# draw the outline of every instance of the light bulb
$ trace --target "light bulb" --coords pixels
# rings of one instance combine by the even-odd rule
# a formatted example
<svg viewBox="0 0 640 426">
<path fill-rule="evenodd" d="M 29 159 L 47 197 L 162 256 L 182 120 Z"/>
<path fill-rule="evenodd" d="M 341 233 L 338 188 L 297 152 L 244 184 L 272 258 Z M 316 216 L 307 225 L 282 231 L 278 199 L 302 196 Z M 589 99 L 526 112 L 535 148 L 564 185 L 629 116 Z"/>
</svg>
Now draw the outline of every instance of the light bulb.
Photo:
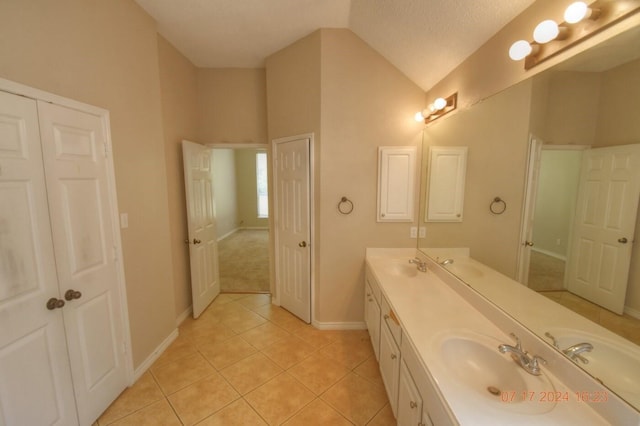
<svg viewBox="0 0 640 426">
<path fill-rule="evenodd" d="M 557 23 L 552 20 L 545 20 L 536 26 L 533 33 L 533 37 L 535 41 L 541 44 L 547 43 L 553 40 L 557 37 L 559 33 L 559 29 Z"/>
<path fill-rule="evenodd" d="M 414 117 L 415 119 L 415 121 L 419 122 L 424 121 L 424 117 L 425 118 L 422 112 L 417 112 Z"/>
<path fill-rule="evenodd" d="M 581 1 L 576 2 L 568 6 L 565 12 L 564 17 L 565 22 L 572 24 L 579 22 L 586 17 L 589 13 L 589 9 L 586 3 Z"/>
<path fill-rule="evenodd" d="M 523 40 L 519 40 L 512 44 L 511 48 L 509 50 L 509 56 L 512 60 L 517 61 L 523 59 L 532 53 L 532 46 L 527 41 Z"/>
<path fill-rule="evenodd" d="M 444 109 L 447 105 L 447 101 L 443 98 L 437 98 L 434 102 L 433 104 L 436 110 L 439 110 L 437 111 Z"/>
</svg>

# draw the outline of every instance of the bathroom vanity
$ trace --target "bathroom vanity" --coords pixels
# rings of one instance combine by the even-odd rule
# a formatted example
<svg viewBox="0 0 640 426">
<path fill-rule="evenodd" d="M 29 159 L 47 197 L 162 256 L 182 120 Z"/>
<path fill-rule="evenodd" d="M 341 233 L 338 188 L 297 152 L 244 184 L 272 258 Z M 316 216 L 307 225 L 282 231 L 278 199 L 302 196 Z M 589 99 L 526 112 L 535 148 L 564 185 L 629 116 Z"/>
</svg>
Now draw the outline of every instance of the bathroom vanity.
<svg viewBox="0 0 640 426">
<path fill-rule="evenodd" d="M 555 425 L 600 425 L 613 424 L 640 425 L 640 416 L 637 411 L 594 379 L 573 365 L 573 361 L 546 343 L 435 261 L 421 254 L 417 265 L 408 262 L 417 255 L 414 249 L 367 249 L 365 283 L 365 317 L 386 390 L 398 425 Z M 515 361 L 523 357 L 536 362 L 541 374 L 531 374 Z M 419 266 L 426 266 L 426 272 L 419 271 Z"/>
</svg>

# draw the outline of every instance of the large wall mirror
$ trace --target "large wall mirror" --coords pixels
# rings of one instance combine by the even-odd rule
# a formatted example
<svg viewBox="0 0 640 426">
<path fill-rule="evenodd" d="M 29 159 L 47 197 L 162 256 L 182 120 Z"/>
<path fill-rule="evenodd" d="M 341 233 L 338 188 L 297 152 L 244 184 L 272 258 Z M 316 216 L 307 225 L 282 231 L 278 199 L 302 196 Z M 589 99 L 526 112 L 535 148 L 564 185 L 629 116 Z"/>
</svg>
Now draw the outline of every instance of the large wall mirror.
<svg viewBox="0 0 640 426">
<path fill-rule="evenodd" d="M 468 152 L 464 204 L 464 221 L 456 223 L 425 222 L 425 207 L 428 190 L 423 171 L 420 206 L 420 226 L 426 227 L 426 237 L 418 240 L 418 250 L 434 257 L 435 248 L 467 248 L 472 259 L 506 276 L 519 293 L 544 295 L 543 301 L 566 313 L 557 315 L 572 324 L 555 323 L 555 330 L 570 330 L 581 339 L 592 340 L 595 348 L 573 361 L 640 411 L 640 250 L 634 242 L 634 229 L 640 230 L 637 212 L 640 164 L 640 28 L 636 27 L 591 48 L 554 67 L 453 115 L 431 124 L 424 131 L 423 152 L 426 157 L 431 146 L 467 146 Z M 449 269 L 551 345 L 548 323 L 540 320 L 550 312 L 527 312 L 525 301 L 510 306 L 502 302 L 488 282 L 480 283 L 478 271 L 453 267 Z M 598 243 L 586 228 L 596 222 L 603 224 L 606 243 Z M 596 291 L 583 292 L 576 282 L 599 281 Z M 613 172 L 599 173 L 605 164 L 613 165 Z M 580 334 L 580 324 L 588 324 L 588 333 Z M 491 204 L 498 197 L 502 201 L 491 211 Z M 423 170 L 428 164 L 423 157 Z M 560 350 L 564 343 L 556 341 Z"/>
</svg>

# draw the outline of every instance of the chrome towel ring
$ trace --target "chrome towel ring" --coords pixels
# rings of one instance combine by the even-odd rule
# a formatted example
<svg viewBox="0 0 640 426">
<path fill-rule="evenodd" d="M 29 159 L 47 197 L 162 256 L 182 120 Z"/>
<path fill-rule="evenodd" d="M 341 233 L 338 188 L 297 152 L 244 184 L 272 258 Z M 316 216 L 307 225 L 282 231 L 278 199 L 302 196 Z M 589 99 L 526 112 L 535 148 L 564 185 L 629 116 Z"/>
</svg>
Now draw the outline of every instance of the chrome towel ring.
<svg viewBox="0 0 640 426">
<path fill-rule="evenodd" d="M 506 202 L 499 197 L 495 197 L 491 203 L 490 206 L 490 210 L 492 213 L 497 215 L 502 214 L 506 211 L 507 207 Z"/>
<path fill-rule="evenodd" d="M 338 210 L 341 214 L 346 215 L 350 214 L 353 210 L 354 206 L 352 201 L 347 198 L 347 197 L 343 196 L 337 206 Z"/>
</svg>

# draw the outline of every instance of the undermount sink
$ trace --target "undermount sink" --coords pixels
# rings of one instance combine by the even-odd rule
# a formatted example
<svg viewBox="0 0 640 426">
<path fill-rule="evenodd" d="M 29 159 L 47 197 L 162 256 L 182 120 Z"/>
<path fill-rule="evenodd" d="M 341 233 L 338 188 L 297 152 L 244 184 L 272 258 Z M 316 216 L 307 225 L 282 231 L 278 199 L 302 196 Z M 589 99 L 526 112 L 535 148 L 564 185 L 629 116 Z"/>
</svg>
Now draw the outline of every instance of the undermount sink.
<svg viewBox="0 0 640 426">
<path fill-rule="evenodd" d="M 502 342 L 496 339 L 473 333 L 461 332 L 444 336 L 440 341 L 440 350 L 441 360 L 448 373 L 455 380 L 457 393 L 464 394 L 464 400 L 470 403 L 474 402 L 497 409 L 523 414 L 541 414 L 549 412 L 555 407 L 558 396 L 552 384 L 544 375 L 536 376 L 529 374 L 513 361 L 509 354 L 502 354 L 497 350 L 500 343 L 513 343 L 509 341 Z"/>
<path fill-rule="evenodd" d="M 382 263 L 384 271 L 394 276 L 411 278 L 417 276 L 418 272 L 417 266 L 414 264 L 410 264 L 406 258 L 400 259 L 391 259 Z"/>
</svg>

